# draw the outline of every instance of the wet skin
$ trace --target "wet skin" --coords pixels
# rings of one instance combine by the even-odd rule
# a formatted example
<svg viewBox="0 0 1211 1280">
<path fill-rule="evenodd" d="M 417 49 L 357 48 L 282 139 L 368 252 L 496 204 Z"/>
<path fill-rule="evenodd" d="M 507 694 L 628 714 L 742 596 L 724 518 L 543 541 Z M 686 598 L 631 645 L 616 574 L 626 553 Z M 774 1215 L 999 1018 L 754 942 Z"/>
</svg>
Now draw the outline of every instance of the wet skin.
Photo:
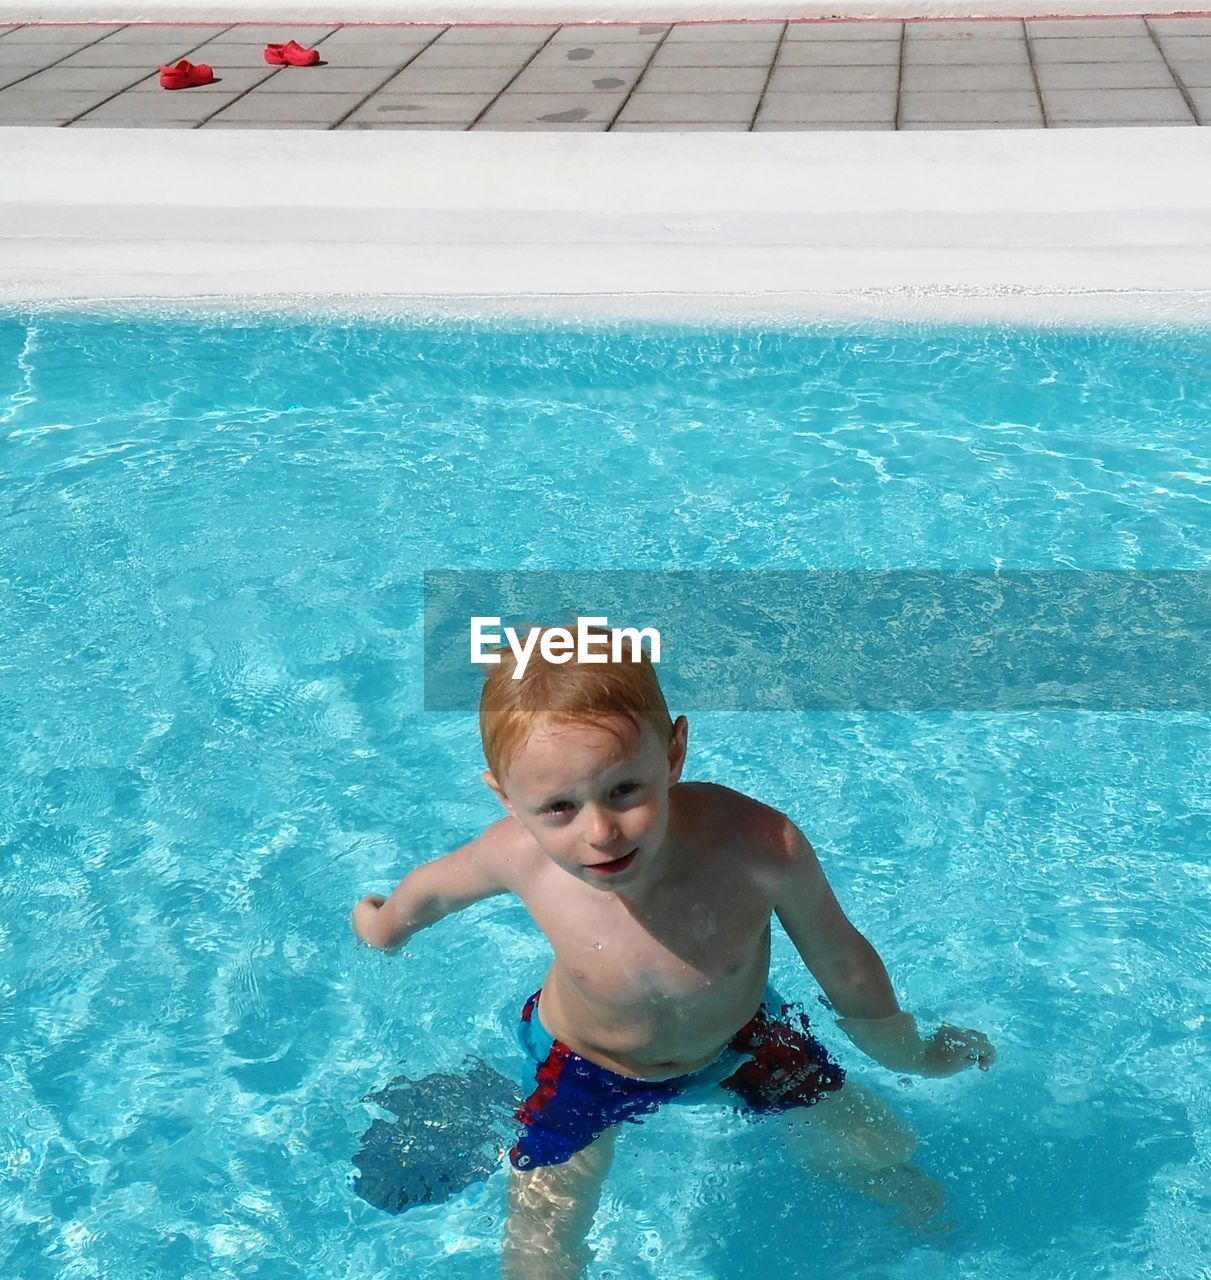
<svg viewBox="0 0 1211 1280">
<path fill-rule="evenodd" d="M 668 746 L 647 723 L 637 730 L 621 719 L 608 728 L 593 724 L 547 724 L 530 735 L 501 780 L 486 775 L 511 814 L 499 827 L 499 853 L 511 885 L 556 952 L 538 1011 L 547 1030 L 579 1053 L 624 1074 L 651 1078 L 681 1074 L 709 1062 L 759 1006 L 769 972 L 769 924 L 786 851 L 773 836 L 783 816 L 726 788 L 678 782 L 685 753 L 685 721 L 679 721 Z"/>
</svg>

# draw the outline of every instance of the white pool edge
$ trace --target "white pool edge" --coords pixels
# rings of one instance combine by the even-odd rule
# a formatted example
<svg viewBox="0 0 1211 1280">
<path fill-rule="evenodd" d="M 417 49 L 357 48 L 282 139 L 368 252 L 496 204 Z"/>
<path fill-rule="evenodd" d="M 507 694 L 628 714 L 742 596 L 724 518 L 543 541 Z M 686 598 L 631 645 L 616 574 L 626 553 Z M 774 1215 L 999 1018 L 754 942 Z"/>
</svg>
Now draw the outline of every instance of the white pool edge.
<svg viewBox="0 0 1211 1280">
<path fill-rule="evenodd" d="M 141 298 L 168 305 L 284 309 L 665 318 L 925 316 L 936 319 L 1056 319 L 1207 324 L 1211 291 L 1211 131 L 1193 128 L 871 133 L 675 134 L 99 130 L 0 129 L 0 301 L 10 304 L 100 303 Z"/>
</svg>

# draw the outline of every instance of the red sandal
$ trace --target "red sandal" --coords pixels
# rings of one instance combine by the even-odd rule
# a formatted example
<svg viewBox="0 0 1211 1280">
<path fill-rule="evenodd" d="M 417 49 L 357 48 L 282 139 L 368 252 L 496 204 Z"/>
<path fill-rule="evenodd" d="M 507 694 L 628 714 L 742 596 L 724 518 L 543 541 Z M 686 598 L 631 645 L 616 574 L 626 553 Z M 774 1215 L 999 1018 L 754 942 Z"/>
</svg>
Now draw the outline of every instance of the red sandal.
<svg viewBox="0 0 1211 1280">
<path fill-rule="evenodd" d="M 319 50 L 302 48 L 294 39 L 284 44 L 269 44 L 265 47 L 264 56 L 266 62 L 272 65 L 310 66 L 320 62 Z"/>
<path fill-rule="evenodd" d="M 162 88 L 172 90 L 201 86 L 212 83 L 215 78 L 211 67 L 206 64 L 192 64 L 186 60 L 182 60 L 170 66 L 160 67 L 159 80 Z"/>
</svg>

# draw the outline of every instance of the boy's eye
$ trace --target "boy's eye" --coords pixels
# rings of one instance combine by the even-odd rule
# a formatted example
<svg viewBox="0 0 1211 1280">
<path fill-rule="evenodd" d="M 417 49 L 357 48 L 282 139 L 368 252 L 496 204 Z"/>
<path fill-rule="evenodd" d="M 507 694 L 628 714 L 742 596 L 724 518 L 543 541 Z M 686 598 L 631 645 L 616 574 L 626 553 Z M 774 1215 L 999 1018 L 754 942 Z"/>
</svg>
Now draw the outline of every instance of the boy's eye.
<svg viewBox="0 0 1211 1280">
<path fill-rule="evenodd" d="M 557 817 L 568 816 L 575 812 L 576 805 L 572 802 L 564 800 L 554 802 L 545 806 L 541 811 L 544 815 Z M 636 780 L 629 780 L 616 785 L 611 792 L 611 798 L 622 799 L 642 789 L 642 783 Z"/>
</svg>

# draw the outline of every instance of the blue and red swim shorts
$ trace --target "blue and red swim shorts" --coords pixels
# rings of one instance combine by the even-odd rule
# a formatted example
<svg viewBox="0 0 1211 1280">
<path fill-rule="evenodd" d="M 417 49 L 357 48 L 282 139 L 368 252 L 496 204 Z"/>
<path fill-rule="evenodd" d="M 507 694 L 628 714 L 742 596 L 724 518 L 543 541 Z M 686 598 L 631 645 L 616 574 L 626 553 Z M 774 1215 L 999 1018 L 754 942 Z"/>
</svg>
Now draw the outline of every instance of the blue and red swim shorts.
<svg viewBox="0 0 1211 1280">
<path fill-rule="evenodd" d="M 757 1013 L 732 1039 L 713 1062 L 692 1073 L 660 1080 L 642 1080 L 616 1073 L 581 1056 L 548 1033 L 536 1013 L 541 990 L 528 997 L 520 1013 L 519 1040 L 535 1065 L 533 1088 L 515 1115 L 523 1128 L 509 1155 L 513 1166 L 524 1171 L 565 1162 L 615 1124 L 638 1121 L 670 1102 L 730 1101 L 733 1108 L 753 1118 L 813 1104 L 824 1093 L 841 1088 L 845 1073 L 808 1029 L 808 1020 L 769 988 Z"/>
</svg>

